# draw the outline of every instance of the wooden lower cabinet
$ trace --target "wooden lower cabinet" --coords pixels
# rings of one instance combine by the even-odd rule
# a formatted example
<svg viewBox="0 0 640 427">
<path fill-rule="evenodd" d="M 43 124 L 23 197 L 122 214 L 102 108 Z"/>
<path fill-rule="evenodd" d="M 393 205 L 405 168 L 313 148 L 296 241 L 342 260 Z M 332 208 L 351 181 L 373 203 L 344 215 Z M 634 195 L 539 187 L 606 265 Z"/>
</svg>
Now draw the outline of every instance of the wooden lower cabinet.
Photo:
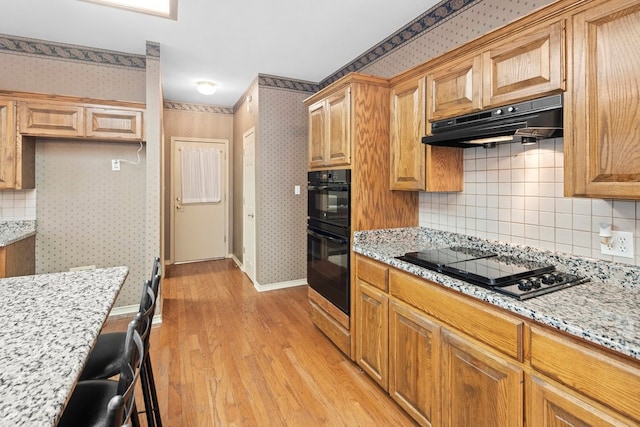
<svg viewBox="0 0 640 427">
<path fill-rule="evenodd" d="M 367 285 L 363 280 L 358 280 L 356 294 L 356 361 L 360 367 L 372 377 L 383 389 L 388 390 L 388 311 L 389 299 L 386 293 L 374 287 Z"/>
<path fill-rule="evenodd" d="M 598 427 L 629 426 L 638 425 L 630 421 L 621 418 L 596 407 L 593 403 L 578 397 L 574 394 L 562 389 L 558 385 L 535 376 L 530 376 L 527 380 L 527 388 L 529 396 L 528 403 L 527 425 L 533 427 Z"/>
<path fill-rule="evenodd" d="M 450 331 L 442 330 L 442 426 L 510 427 L 523 425 L 524 392 L 522 368 Z"/>
<path fill-rule="evenodd" d="M 35 274 L 35 244 L 36 236 L 31 236 L 0 248 L 0 278 L 13 277 L 18 276 L 31 275 Z"/>
<path fill-rule="evenodd" d="M 636 360 L 596 346 L 586 341 L 514 315 L 492 305 L 444 288 L 431 281 L 357 254 L 356 312 L 355 321 L 356 362 L 419 424 L 424 426 L 473 427 L 561 427 L 640 426 L 640 363 Z"/>
<path fill-rule="evenodd" d="M 415 309 L 391 298 L 389 306 L 389 395 L 422 426 L 439 426 L 439 398 L 440 326 Z"/>
</svg>

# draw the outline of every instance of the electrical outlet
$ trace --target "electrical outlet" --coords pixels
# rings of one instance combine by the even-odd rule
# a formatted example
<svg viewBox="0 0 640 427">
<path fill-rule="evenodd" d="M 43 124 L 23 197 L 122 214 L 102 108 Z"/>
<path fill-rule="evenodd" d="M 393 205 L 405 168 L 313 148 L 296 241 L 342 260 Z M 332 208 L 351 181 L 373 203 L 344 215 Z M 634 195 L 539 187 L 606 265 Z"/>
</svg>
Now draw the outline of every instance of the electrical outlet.
<svg viewBox="0 0 640 427">
<path fill-rule="evenodd" d="M 120 169 L 120 161 L 116 159 L 113 159 L 112 162 L 112 171 L 119 171 Z"/>
<path fill-rule="evenodd" d="M 612 231 L 612 235 L 609 240 L 609 244 L 601 244 L 601 253 L 605 255 L 610 255 L 630 258 L 634 258 L 634 240 L 632 232 Z"/>
</svg>

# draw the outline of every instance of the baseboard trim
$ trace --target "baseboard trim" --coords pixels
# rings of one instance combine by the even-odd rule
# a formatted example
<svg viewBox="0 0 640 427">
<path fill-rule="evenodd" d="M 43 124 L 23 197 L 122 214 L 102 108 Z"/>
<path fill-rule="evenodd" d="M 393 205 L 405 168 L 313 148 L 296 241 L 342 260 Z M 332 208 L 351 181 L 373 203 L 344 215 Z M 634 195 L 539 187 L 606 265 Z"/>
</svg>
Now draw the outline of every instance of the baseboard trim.
<svg viewBox="0 0 640 427">
<path fill-rule="evenodd" d="M 234 254 L 230 254 L 229 257 L 230 258 L 234 261 L 237 267 L 240 268 L 241 271 L 245 272 L 243 264 Z"/>
<path fill-rule="evenodd" d="M 254 283 L 254 288 L 259 292 L 263 292 L 294 287 L 300 286 L 307 285 L 307 281 L 305 277 L 305 279 L 292 280 L 292 281 L 279 282 L 265 285 L 260 285 L 258 282 Z"/>
<path fill-rule="evenodd" d="M 111 318 L 113 317 L 128 316 L 134 317 L 136 313 L 137 313 L 139 309 L 139 305 L 130 305 L 117 307 L 113 307 L 108 317 Z M 154 325 L 162 323 L 162 317 L 161 313 L 157 313 L 153 318 L 152 324 Z"/>
</svg>

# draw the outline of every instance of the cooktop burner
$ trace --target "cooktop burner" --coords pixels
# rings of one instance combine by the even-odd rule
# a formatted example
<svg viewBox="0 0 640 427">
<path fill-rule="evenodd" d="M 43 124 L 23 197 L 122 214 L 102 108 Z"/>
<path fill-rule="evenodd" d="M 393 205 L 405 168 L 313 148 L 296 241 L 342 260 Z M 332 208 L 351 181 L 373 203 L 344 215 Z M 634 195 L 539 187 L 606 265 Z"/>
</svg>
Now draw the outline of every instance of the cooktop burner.
<svg viewBox="0 0 640 427">
<path fill-rule="evenodd" d="M 415 252 L 411 252 L 397 258 L 401 260 L 482 286 L 522 300 L 551 292 L 588 281 L 589 280 L 567 273 L 557 272 L 552 265 L 500 256 L 489 252 L 459 247 L 451 247 Z"/>
</svg>

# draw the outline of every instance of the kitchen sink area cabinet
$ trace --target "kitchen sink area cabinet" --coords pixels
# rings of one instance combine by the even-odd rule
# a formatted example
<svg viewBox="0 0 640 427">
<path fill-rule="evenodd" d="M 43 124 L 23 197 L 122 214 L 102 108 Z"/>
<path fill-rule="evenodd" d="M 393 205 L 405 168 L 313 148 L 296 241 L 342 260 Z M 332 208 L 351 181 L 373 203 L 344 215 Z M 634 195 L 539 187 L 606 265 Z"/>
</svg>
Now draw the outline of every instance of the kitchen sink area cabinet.
<svg viewBox="0 0 640 427">
<path fill-rule="evenodd" d="M 638 73 L 640 66 L 640 57 L 636 54 L 640 48 L 640 10 L 637 0 L 602 0 L 589 2 L 589 7 L 572 14 L 570 39 L 572 67 L 565 105 L 564 149 L 565 153 L 565 197 L 575 196 L 622 199 L 640 199 L 640 154 L 638 150 L 640 111 L 635 107 L 640 97 L 640 80 Z M 566 123 L 566 117 L 571 117 L 572 122 Z"/>
<path fill-rule="evenodd" d="M 391 86 L 390 134 L 390 157 L 391 167 L 390 186 L 392 190 L 401 190 L 439 192 L 449 192 L 462 191 L 463 185 L 463 164 L 462 149 L 456 148 L 427 146 L 421 142 L 422 137 L 430 132 L 426 116 L 426 96 L 430 92 L 426 90 L 426 76 L 401 80 Z"/>
<path fill-rule="evenodd" d="M 524 422 L 523 414 L 524 400 L 523 369 L 490 350 L 462 337 L 456 333 L 445 329 L 442 334 L 442 360 L 441 364 L 442 376 L 442 426 L 466 426 L 470 425 L 500 427 L 523 426 Z"/>
<path fill-rule="evenodd" d="M 441 327 L 422 313 L 394 298 L 390 298 L 389 315 L 389 395 L 422 426 L 440 426 L 439 412 L 440 390 L 440 337 Z"/>
<path fill-rule="evenodd" d="M 350 123 L 351 87 L 341 88 L 320 101 L 309 106 L 309 169 L 349 165 L 351 161 L 351 132 Z"/>
<path fill-rule="evenodd" d="M 1 247 L 0 248 L 0 278 L 30 275 L 35 274 L 35 236 L 31 236 Z"/>
</svg>

